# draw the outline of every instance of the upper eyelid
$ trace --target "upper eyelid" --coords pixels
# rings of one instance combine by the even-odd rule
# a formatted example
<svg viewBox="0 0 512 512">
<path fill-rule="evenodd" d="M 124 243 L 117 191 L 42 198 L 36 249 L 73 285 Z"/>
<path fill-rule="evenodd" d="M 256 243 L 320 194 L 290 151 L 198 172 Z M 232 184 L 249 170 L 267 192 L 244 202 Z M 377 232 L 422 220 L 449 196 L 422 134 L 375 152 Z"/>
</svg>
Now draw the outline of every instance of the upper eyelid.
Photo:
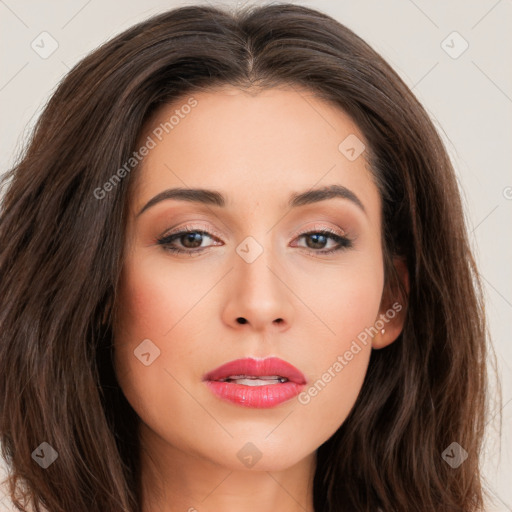
<svg viewBox="0 0 512 512">
<path fill-rule="evenodd" d="M 207 235 L 212 235 L 219 238 L 227 236 L 208 226 L 204 226 L 189 224 L 185 225 L 170 231 L 165 231 L 159 238 L 171 236 L 182 232 L 193 231 L 205 231 Z M 309 233 L 325 231 L 343 237 L 348 235 L 347 231 L 339 226 L 335 228 L 329 226 L 316 224 L 313 226 L 298 230 L 295 233 L 296 236 L 300 236 Z"/>
<path fill-rule="evenodd" d="M 212 235 L 216 237 L 223 237 L 224 235 L 209 227 L 189 225 L 185 225 L 174 229 L 170 231 L 165 231 L 159 238 L 167 237 L 189 231 L 191 232 L 202 231 L 206 232 L 208 235 Z"/>
<path fill-rule="evenodd" d="M 326 231 L 334 233 L 338 235 L 339 236 L 347 236 L 347 231 L 341 227 L 333 228 L 329 226 L 323 225 L 314 225 L 316 226 L 309 227 L 303 230 L 302 228 L 299 232 L 302 234 L 318 231 Z"/>
</svg>

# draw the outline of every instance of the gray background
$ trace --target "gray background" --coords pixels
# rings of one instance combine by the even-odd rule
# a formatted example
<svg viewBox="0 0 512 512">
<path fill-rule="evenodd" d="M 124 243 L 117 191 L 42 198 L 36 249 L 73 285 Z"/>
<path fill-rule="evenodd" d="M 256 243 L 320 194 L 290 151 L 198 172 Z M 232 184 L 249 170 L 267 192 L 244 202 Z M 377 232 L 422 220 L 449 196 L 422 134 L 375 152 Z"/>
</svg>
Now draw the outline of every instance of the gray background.
<svg viewBox="0 0 512 512">
<path fill-rule="evenodd" d="M 489 504 L 488 511 L 512 511 L 512 489 L 509 482 L 512 471 L 512 347 L 509 324 L 512 317 L 511 241 L 509 231 L 512 218 L 512 176 L 510 171 L 512 138 L 512 0 L 454 0 L 447 2 L 412 0 L 297 0 L 292 3 L 314 7 L 328 13 L 360 35 L 388 60 L 425 106 L 444 140 L 457 171 L 472 243 L 485 287 L 490 332 L 496 351 L 503 391 L 503 430 L 500 442 L 498 416 L 490 419 L 485 451 L 484 467 L 488 490 L 495 496 L 495 504 Z M 1 75 L 0 80 L 1 133 L 0 173 L 10 167 L 44 104 L 58 83 L 73 65 L 101 43 L 134 24 L 164 10 L 195 2 L 124 0 L 40 1 L 32 0 L 0 0 Z M 239 6 L 245 2 L 225 1 L 221 5 Z M 52 45 L 59 45 L 51 55 L 43 55 L 52 49 Z M 220 5 L 215 0 L 196 2 Z"/>
</svg>

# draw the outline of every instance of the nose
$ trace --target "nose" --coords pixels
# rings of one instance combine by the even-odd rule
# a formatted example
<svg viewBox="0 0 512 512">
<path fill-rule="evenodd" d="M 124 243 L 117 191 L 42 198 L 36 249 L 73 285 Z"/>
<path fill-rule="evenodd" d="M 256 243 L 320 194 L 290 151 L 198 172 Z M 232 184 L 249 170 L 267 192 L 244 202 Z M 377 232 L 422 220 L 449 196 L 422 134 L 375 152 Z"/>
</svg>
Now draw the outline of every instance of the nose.
<svg viewBox="0 0 512 512">
<path fill-rule="evenodd" d="M 229 275 L 228 297 L 223 312 L 223 321 L 235 329 L 251 329 L 255 331 L 282 331 L 288 329 L 292 324 L 294 311 L 292 302 L 293 294 L 287 282 L 287 278 L 277 260 L 271 256 L 271 249 L 266 248 L 258 258 L 250 263 L 236 255 L 234 268 Z"/>
</svg>

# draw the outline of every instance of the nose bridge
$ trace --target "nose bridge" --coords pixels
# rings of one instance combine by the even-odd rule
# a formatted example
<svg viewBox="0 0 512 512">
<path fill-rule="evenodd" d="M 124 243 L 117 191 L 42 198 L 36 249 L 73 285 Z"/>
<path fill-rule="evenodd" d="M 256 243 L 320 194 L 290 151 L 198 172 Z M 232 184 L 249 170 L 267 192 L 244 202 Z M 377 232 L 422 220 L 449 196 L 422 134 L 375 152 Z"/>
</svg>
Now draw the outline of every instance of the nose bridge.
<svg viewBox="0 0 512 512">
<path fill-rule="evenodd" d="M 279 293 L 277 280 L 274 268 L 276 264 L 275 250 L 271 237 L 267 235 L 264 240 L 260 235 L 258 241 L 254 236 L 249 236 L 240 243 L 236 250 L 240 260 L 236 264 L 236 269 L 242 278 L 240 283 L 247 295 L 256 297 L 260 304 L 271 301 Z"/>
<path fill-rule="evenodd" d="M 246 237 L 236 248 L 236 256 L 233 275 L 235 289 L 231 306 L 231 321 L 241 318 L 255 327 L 261 328 L 274 322 L 281 323 L 291 321 L 291 312 L 290 293 L 284 283 L 286 281 L 285 276 L 280 276 L 282 266 L 279 261 L 279 250 L 273 246 L 275 242 L 272 236 L 264 233 L 258 235 Z"/>
</svg>

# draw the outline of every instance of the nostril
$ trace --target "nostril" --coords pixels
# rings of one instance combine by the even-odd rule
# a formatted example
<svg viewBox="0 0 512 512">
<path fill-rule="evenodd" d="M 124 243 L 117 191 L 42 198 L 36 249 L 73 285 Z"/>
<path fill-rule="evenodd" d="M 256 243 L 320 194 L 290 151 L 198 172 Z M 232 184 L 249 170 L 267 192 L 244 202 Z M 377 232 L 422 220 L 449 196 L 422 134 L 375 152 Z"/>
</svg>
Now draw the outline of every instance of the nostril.
<svg viewBox="0 0 512 512">
<path fill-rule="evenodd" d="M 247 323 L 247 321 L 246 319 L 242 317 L 238 317 L 236 320 L 239 324 L 243 324 Z M 276 323 L 278 323 L 278 324 L 283 322 L 283 319 L 281 318 L 279 318 L 273 321 Z"/>
</svg>

